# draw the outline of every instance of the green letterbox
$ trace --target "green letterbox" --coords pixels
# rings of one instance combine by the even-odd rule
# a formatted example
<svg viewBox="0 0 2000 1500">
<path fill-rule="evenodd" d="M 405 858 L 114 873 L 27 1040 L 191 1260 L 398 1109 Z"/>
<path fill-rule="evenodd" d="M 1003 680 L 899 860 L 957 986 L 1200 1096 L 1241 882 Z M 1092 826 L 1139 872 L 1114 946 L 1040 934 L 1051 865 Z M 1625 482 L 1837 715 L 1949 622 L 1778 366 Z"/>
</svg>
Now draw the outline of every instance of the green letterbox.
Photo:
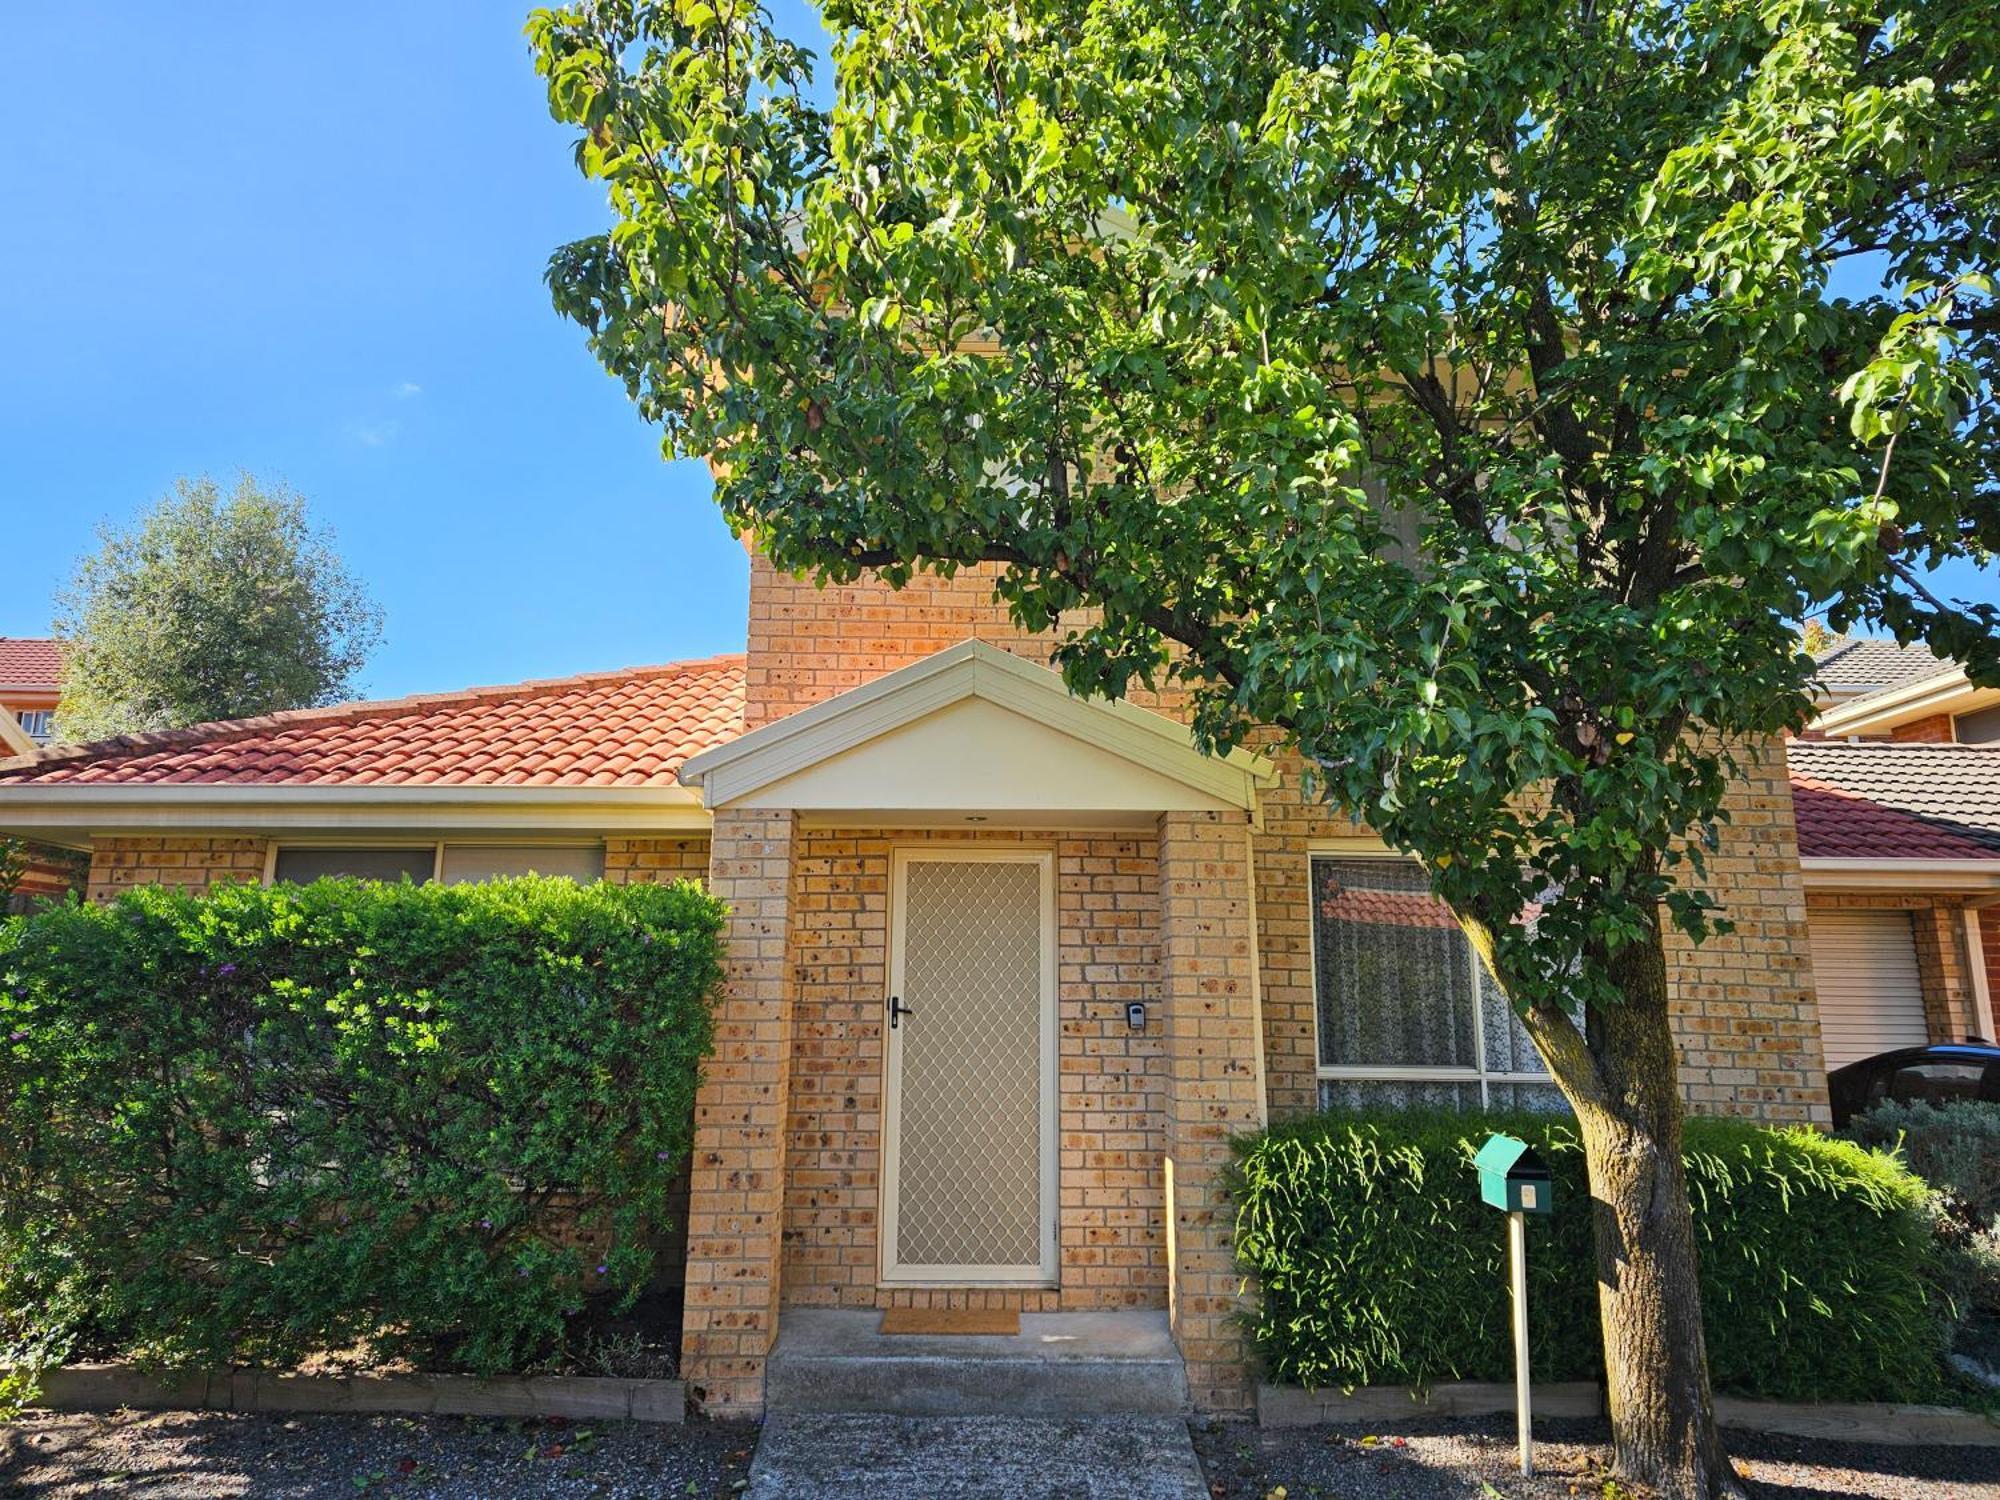
<svg viewBox="0 0 2000 1500">
<path fill-rule="evenodd" d="M 1553 1190 L 1551 1173 L 1540 1157 L 1523 1140 L 1496 1133 L 1482 1145 L 1475 1158 L 1475 1166 L 1479 1174 L 1483 1202 L 1508 1212 L 1550 1213 L 1552 1207 Z"/>
</svg>

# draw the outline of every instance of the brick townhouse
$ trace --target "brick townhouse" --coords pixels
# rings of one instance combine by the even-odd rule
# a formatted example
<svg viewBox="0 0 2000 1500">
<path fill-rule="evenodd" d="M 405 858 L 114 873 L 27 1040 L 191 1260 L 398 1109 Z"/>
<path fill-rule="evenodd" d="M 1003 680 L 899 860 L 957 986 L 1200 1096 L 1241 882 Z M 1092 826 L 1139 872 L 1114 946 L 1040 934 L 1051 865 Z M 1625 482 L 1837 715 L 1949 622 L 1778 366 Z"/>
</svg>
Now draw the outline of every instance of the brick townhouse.
<svg viewBox="0 0 2000 1500">
<path fill-rule="evenodd" d="M 1013 628 L 982 575 L 817 589 L 753 560 L 746 653 L 667 666 L 287 714 L 40 753 L 0 764 L 0 828 L 90 851 L 94 898 L 134 883 L 309 878 L 326 872 L 457 881 L 528 869 L 625 881 L 701 877 L 732 907 L 715 1049 L 700 1096 L 687 1219 L 684 1373 L 710 1411 L 760 1412 L 784 1334 L 836 1340 L 891 1307 L 1128 1317 L 1159 1326 L 1196 1408 L 1241 1411 L 1252 1397 L 1220 1178 L 1232 1134 L 1336 1101 L 1536 1106 L 1554 1098 L 1529 1044 L 1417 872 L 1352 822 L 1310 799 L 1284 756 L 1197 754 L 1170 701 L 1110 704 L 1073 699 L 1046 664 L 1048 641 Z M 1821 1027 L 1784 747 L 1749 746 L 1712 873 L 1735 932 L 1671 955 L 1685 1086 L 1695 1110 L 1785 1121 L 1827 1120 Z"/>
</svg>

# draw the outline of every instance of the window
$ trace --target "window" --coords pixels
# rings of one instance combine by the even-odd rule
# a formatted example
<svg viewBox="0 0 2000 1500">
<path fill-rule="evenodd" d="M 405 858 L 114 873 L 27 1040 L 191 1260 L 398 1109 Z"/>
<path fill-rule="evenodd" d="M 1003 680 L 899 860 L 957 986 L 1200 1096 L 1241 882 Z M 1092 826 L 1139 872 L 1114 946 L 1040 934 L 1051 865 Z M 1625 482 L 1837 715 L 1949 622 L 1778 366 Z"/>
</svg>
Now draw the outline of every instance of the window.
<svg viewBox="0 0 2000 1500">
<path fill-rule="evenodd" d="M 565 876 L 585 884 L 602 879 L 604 864 L 603 846 L 445 845 L 443 849 L 441 876 L 444 883 L 453 884 L 534 873 L 550 876 Z"/>
<path fill-rule="evenodd" d="M 588 883 L 603 878 L 604 854 L 603 845 L 551 845 L 428 843 L 398 846 L 303 846 L 278 849 L 273 869 L 274 881 L 302 884 L 328 876 L 394 881 L 405 879 L 421 882 L 440 877 L 446 885 L 487 880 L 534 872 Z"/>
<path fill-rule="evenodd" d="M 54 735 L 54 709 L 18 709 L 16 716 L 19 726 L 28 737 L 38 743 L 47 743 Z"/>
<path fill-rule="evenodd" d="M 1414 1106 L 1560 1109 L 1564 1105 L 1525 1032 L 1444 903 L 1432 895 L 1421 867 L 1398 857 L 1314 855 L 1310 863 L 1320 1105 L 1324 1107 Z"/>
<path fill-rule="evenodd" d="M 324 877 L 342 877 L 389 881 L 407 879 L 420 882 L 433 878 L 436 862 L 435 845 L 402 847 L 323 847 L 280 848 L 272 873 L 278 882 L 305 884 Z"/>
<path fill-rule="evenodd" d="M 1996 706 L 1958 715 L 1954 719 L 1954 732 L 1957 742 L 1967 744 L 1990 744 L 2000 740 L 2000 704 Z"/>
</svg>

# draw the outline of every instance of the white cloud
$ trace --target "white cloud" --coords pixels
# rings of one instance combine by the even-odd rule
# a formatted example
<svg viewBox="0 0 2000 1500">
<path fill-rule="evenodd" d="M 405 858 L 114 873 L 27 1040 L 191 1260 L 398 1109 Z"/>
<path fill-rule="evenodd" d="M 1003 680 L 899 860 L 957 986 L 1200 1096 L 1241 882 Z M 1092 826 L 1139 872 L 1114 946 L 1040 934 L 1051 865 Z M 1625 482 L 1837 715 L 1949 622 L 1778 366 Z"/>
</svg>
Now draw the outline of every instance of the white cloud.
<svg viewBox="0 0 2000 1500">
<path fill-rule="evenodd" d="M 392 419 L 383 422 L 350 424 L 348 431 L 354 441 L 365 447 L 383 447 L 396 437 L 400 429 L 400 423 Z"/>
<path fill-rule="evenodd" d="M 393 387 L 392 394 L 399 400 L 413 398 L 422 394 L 423 388 L 417 383 L 410 381 L 404 381 Z"/>
</svg>

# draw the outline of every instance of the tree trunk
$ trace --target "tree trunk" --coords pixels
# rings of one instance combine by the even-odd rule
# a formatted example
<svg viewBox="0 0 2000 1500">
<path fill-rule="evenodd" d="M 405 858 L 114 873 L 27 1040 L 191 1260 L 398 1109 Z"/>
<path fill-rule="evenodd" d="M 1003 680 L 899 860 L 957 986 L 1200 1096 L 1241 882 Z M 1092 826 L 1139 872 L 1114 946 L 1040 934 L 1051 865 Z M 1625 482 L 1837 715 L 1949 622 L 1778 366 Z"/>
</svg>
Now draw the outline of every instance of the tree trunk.
<svg viewBox="0 0 2000 1500">
<path fill-rule="evenodd" d="M 1670 1500 L 1713 1500 L 1745 1494 L 1723 1448 L 1715 1422 L 1701 1315 L 1697 1260 L 1682 1151 L 1682 1115 L 1675 1045 L 1669 1020 L 1664 952 L 1657 916 L 1645 937 L 1603 957 L 1623 1002 L 1590 1010 L 1585 1035 L 1602 1087 L 1572 1092 L 1582 1135 L 1592 1196 L 1607 1390 L 1617 1474 Z"/>
</svg>

